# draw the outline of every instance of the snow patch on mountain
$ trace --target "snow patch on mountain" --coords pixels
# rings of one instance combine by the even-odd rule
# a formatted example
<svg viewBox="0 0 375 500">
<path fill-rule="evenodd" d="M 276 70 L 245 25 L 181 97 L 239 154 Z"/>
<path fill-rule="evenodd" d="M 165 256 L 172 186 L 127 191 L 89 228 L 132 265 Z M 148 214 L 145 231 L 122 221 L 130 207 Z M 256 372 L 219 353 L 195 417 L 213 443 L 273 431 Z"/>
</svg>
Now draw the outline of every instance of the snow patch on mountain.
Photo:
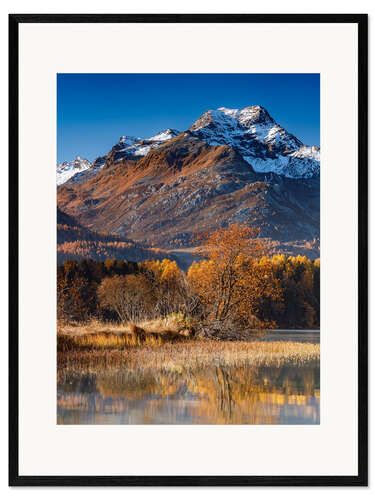
<svg viewBox="0 0 375 500">
<path fill-rule="evenodd" d="M 162 142 L 167 141 L 173 138 L 179 134 L 179 131 L 168 128 L 169 129 L 163 130 L 165 131 L 160 132 L 154 136 L 151 137 L 147 140 L 155 142 L 160 141 Z"/>
<path fill-rule="evenodd" d="M 218 107 L 218 111 L 220 111 L 227 115 L 234 117 L 236 117 L 238 115 L 239 109 L 232 109 L 224 107 L 220 107 L 219 109 Z"/>
<path fill-rule="evenodd" d="M 251 156 L 244 156 L 244 158 L 253 168 L 257 172 L 261 173 L 265 173 L 272 172 L 281 175 L 283 174 L 284 170 L 288 164 L 289 159 L 288 157 L 270 158 L 255 158 Z"/>
<path fill-rule="evenodd" d="M 298 158 L 304 158 L 313 159 L 317 161 L 318 162 L 320 162 L 320 150 L 318 146 L 308 146 L 302 145 L 297 151 L 291 154 L 291 156 Z"/>
<path fill-rule="evenodd" d="M 141 140 L 141 138 L 140 137 L 130 136 L 121 136 L 119 142 L 124 148 L 128 147 L 132 145 L 136 142 Z"/>
</svg>

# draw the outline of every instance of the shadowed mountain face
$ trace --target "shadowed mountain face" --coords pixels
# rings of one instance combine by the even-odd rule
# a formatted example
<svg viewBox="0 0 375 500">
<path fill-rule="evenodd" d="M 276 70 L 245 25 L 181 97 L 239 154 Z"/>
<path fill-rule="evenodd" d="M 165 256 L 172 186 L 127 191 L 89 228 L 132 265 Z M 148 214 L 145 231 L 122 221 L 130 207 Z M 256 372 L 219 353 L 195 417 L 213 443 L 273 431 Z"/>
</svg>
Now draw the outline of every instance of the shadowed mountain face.
<svg viewBox="0 0 375 500">
<path fill-rule="evenodd" d="M 125 236 L 146 246 L 155 246 L 166 249 L 187 248 L 194 244 L 193 234 L 205 231 L 211 231 L 235 221 L 261 227 L 261 236 L 269 239 L 275 251 L 291 247 L 291 254 L 297 241 L 298 252 L 303 253 L 304 243 L 308 246 L 310 256 L 317 257 L 319 253 L 319 224 L 320 202 L 319 176 L 292 178 L 271 173 L 255 172 L 250 162 L 245 160 L 236 147 L 225 145 L 212 145 L 196 136 L 196 130 L 189 130 L 165 142 L 157 148 L 151 148 L 147 155 L 140 158 L 128 154 L 120 160 L 109 155 L 105 164 L 94 176 L 89 171 L 82 173 L 78 181 L 73 178 L 58 188 L 58 207 L 72 215 L 84 226 L 102 232 Z"/>
<path fill-rule="evenodd" d="M 57 211 L 57 261 L 60 265 L 64 260 L 75 259 L 92 259 L 100 261 L 104 261 L 108 258 L 114 258 L 118 260 L 124 260 L 137 262 L 149 259 L 159 259 L 170 258 L 170 255 L 156 249 L 149 249 L 128 239 L 119 236 L 92 231 L 84 227 L 77 222 L 75 218 L 65 213 L 58 208 Z M 175 259 L 181 267 L 184 267 L 184 259 L 177 255 Z"/>
</svg>

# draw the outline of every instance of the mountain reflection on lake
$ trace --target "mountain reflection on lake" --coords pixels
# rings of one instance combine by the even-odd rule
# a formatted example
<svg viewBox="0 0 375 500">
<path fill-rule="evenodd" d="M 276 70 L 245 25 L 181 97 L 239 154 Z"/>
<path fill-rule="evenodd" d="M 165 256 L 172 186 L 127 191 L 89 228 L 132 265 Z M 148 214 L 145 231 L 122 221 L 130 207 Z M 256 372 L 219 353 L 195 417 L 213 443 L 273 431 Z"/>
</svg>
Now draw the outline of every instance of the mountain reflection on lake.
<svg viewBox="0 0 375 500">
<path fill-rule="evenodd" d="M 320 374 L 319 361 L 314 360 L 301 365 L 259 366 L 222 366 L 218 363 L 197 372 L 177 367 L 174 371 L 162 370 L 157 371 L 117 369 L 109 367 L 93 372 L 82 373 L 78 370 L 67 368 L 59 378 L 57 397 L 57 424 L 320 424 Z"/>
</svg>

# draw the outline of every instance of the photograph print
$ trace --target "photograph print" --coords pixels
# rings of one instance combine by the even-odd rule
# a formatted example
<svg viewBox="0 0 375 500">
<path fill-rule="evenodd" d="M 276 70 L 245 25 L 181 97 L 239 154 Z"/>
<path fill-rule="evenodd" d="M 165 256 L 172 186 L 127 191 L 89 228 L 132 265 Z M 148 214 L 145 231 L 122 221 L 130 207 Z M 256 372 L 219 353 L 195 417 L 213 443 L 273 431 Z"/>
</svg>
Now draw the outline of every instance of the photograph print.
<svg viewBox="0 0 375 500">
<path fill-rule="evenodd" d="M 57 424 L 62 425 L 175 425 L 318 425 L 320 421 L 320 74 L 57 74 Z"/>
</svg>

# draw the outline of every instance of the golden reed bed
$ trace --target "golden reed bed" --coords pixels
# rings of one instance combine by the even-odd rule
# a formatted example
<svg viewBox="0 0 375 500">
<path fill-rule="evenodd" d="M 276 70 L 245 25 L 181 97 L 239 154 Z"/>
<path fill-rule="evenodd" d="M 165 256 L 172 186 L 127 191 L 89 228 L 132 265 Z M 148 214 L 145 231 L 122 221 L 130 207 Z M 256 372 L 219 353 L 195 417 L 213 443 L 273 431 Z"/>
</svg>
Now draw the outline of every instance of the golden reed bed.
<svg viewBox="0 0 375 500">
<path fill-rule="evenodd" d="M 172 321 L 159 320 L 154 322 L 142 323 L 137 327 L 144 333 L 140 333 L 132 325 L 124 326 L 97 323 L 60 327 L 58 331 L 57 343 L 58 353 L 58 367 L 66 367 L 70 366 L 95 369 L 103 365 L 107 367 L 125 367 L 129 369 L 143 368 L 168 371 L 203 368 L 215 365 L 219 366 L 238 367 L 246 365 L 261 366 L 302 365 L 309 362 L 320 361 L 320 344 L 279 341 L 262 341 L 257 335 L 248 341 L 223 341 L 194 338 L 190 338 L 186 330 L 179 330 Z"/>
</svg>

